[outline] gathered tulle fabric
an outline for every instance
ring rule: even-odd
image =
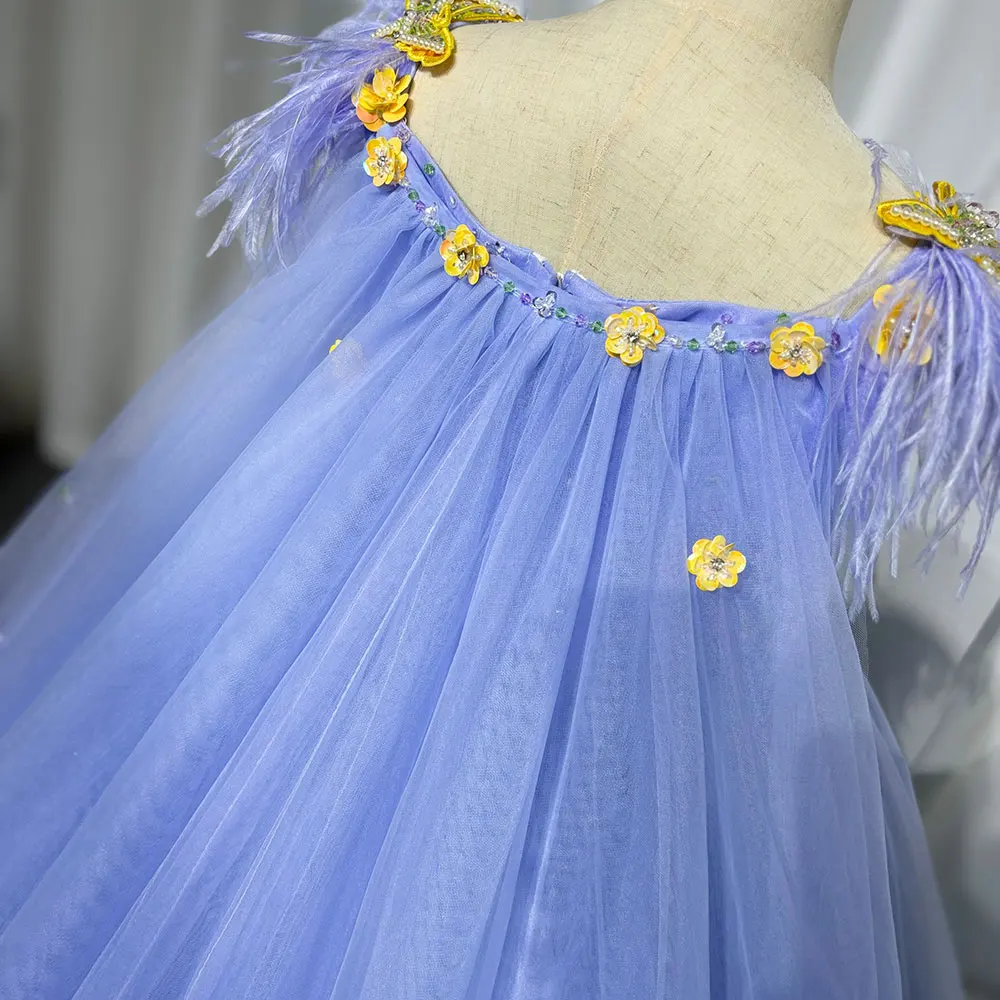
[[[571,312],[602,318],[623,304],[511,247],[493,262],[532,302],[486,277],[474,286],[444,274],[436,236],[404,191],[374,189],[353,159],[324,185],[293,260],[261,279],[150,383],[86,459],[41,503],[0,555],[0,997],[21,1000],[401,1000],[785,1000],[953,1000],[961,995],[908,776],[861,669],[831,549],[840,456],[830,414],[841,362],[835,356],[812,378],[789,379],[758,354],[658,349],[633,370],[607,355],[602,335],[541,312],[532,299],[552,290]],[[709,303],[661,303],[657,312],[670,330],[702,340],[725,309],[733,337],[767,336],[774,315]],[[733,590],[699,592],[685,564],[694,541],[723,533],[748,561]],[[428,157],[412,140],[413,182],[447,222],[468,219],[443,180],[418,170]]]

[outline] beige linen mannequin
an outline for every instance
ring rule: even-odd
[[[851,0],[606,0],[585,12],[548,21],[459,27],[455,57],[445,69],[417,74],[407,119],[478,219],[499,238],[534,249],[561,271],[573,269],[620,297],[721,300],[793,311],[817,304],[853,283],[886,239],[871,210],[871,155],[837,114],[829,90],[835,53]],[[887,177],[886,197],[903,195],[899,182]]]

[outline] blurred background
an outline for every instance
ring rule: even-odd
[[[204,260],[220,219],[196,220],[193,210],[216,181],[220,166],[205,153],[207,142],[231,122],[279,97],[271,51],[242,37],[250,29],[310,35],[354,9],[354,3],[338,0],[0,0],[0,406],[0,538],[56,471],[76,461],[144,380],[241,286],[247,275],[237,250]],[[898,578],[880,577],[881,620],[870,628],[870,676],[911,763],[959,952],[973,997],[1000,997],[1000,538],[996,537],[964,602],[953,601],[958,572],[970,548],[967,534],[924,577],[912,568],[921,540],[904,539]],[[944,177],[996,208],[1000,200],[1000,0],[855,0],[838,59],[834,93],[842,113],[859,134],[906,147],[930,178]],[[526,0],[520,7],[528,17],[549,17],[585,8],[591,0]]]

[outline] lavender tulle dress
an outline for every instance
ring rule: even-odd
[[[885,213],[890,233],[906,233],[909,216],[939,219],[901,264],[880,258],[841,301],[800,317],[712,302],[626,303],[485,232],[401,120],[372,135],[357,118],[351,94],[380,67],[414,68],[370,11],[309,42],[286,101],[230,134],[231,171],[219,193],[236,205],[224,239],[240,230],[252,252],[274,237],[266,274],[168,364],[0,552],[0,998],[26,1000],[956,1000],[961,991],[907,770],[864,675],[850,621],[868,597],[876,550],[901,524],[923,515],[936,541],[973,505],[989,520],[998,502],[1000,300],[986,212],[943,189]]]

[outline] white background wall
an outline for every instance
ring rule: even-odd
[[[23,231],[19,195],[23,188],[21,151],[24,146],[24,116],[20,113],[25,97],[23,90],[27,7],[18,3],[0,3],[0,427],[28,416],[34,403],[33,391],[36,375],[33,369],[29,339],[23,332],[19,293],[20,271],[19,262],[24,252],[19,240]]]
[[[0,329],[0,426],[39,418],[44,452],[59,465],[74,462],[145,379],[214,311],[244,276],[238,253],[203,259],[220,220],[196,220],[193,210],[214,185],[220,166],[205,152],[210,139],[232,121],[263,107],[282,92],[272,81],[282,72],[271,60],[289,51],[248,41],[242,36],[251,29],[304,33],[316,32],[353,6],[347,0],[0,0],[0,130],[14,138],[0,154]]]

